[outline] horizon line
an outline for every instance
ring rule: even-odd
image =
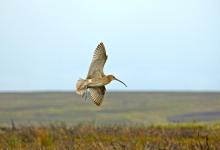
[[[118,93],[119,92],[125,93],[134,92],[138,92],[155,93],[220,93],[220,90],[108,90],[108,92]],[[0,91],[0,94],[5,94],[22,93],[75,93],[75,90],[45,90],[7,90],[3,91]]]

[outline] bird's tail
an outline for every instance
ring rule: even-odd
[[[79,79],[76,84],[76,93],[82,96],[84,95],[87,89],[87,84],[86,80],[83,79]]]

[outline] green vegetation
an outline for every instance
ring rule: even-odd
[[[64,92],[62,93],[48,93],[0,93],[0,150],[18,150],[16,149],[24,150],[70,150],[75,149],[79,150],[94,149],[98,150],[131,149],[137,150],[146,149],[153,150],[157,149],[172,150],[181,149],[188,150],[219,149],[220,145],[220,117],[218,117],[220,110],[220,93],[157,93],[135,92],[108,92],[102,105],[99,108],[90,101],[85,102],[79,97],[73,93]],[[169,118],[178,118],[178,116],[189,117],[191,118],[183,118],[192,122],[180,123],[171,123]],[[206,120],[199,120],[195,119],[193,113],[202,118]],[[207,112],[215,112],[213,113],[205,113]],[[213,114],[216,116],[209,116]]]
[[[0,125],[10,125],[12,119],[17,124],[24,124],[22,125],[31,124],[35,125],[61,122],[65,122],[69,125],[76,125],[82,122],[93,122],[96,124],[105,125],[118,124],[122,125],[126,124],[133,125],[139,124],[150,125],[165,124],[169,123],[169,118],[173,116],[178,115],[199,112],[220,112],[220,93],[174,93],[170,92],[165,93],[157,92],[108,92],[100,108],[98,107],[90,101],[85,101],[73,92],[64,92],[48,93],[10,93],[0,94]],[[193,121],[201,121],[194,119],[192,118]]]
[[[181,149],[188,150],[198,150],[219,149],[220,145],[220,125],[218,124],[212,125],[210,126],[198,124],[171,125],[161,126],[153,126],[147,127],[141,126],[137,127],[121,126],[97,126],[89,124],[84,124],[78,125],[74,127],[69,127],[65,124],[55,125],[54,124],[49,126],[24,126],[9,128],[10,127],[0,128],[0,148],[1,150],[5,149],[36,150],[42,149],[47,150],[59,150],[57,149],[68,150],[74,149],[81,150],[91,149],[102,150],[112,150],[116,149],[118,150],[127,149],[138,150],[147,149],[152,150],[156,149],[173,150]]]

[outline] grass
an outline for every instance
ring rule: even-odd
[[[211,120],[210,122],[198,121],[195,122],[192,117],[191,122],[183,123],[171,123],[169,118],[176,115],[197,113],[204,112],[219,112],[220,108],[220,93],[173,93],[169,92],[165,93],[158,92],[152,93],[148,92],[108,92],[101,107],[97,107],[90,101],[85,102],[78,96],[73,93],[68,92],[52,93],[45,92],[41,93],[0,93],[0,150],[70,150],[74,149],[85,150],[120,150],[124,149],[139,150],[143,149],[150,150],[156,150],[160,149],[167,150],[218,150],[220,146],[220,120]],[[64,123],[56,123],[58,122],[66,122]]]
[[[140,126],[136,127],[126,126],[97,126],[93,124],[80,124],[76,126],[71,127],[67,125],[63,123],[61,124],[53,124],[45,126],[21,126],[17,127],[13,126],[13,128],[7,127],[0,127],[0,149],[11,149],[30,150],[28,149],[37,150],[60,150],[58,149],[67,150],[73,149],[82,150],[92,149],[101,150],[117,150],[128,149],[137,150],[146,149],[153,150],[157,149],[172,150],[184,149],[185,150],[206,150],[210,149],[217,150],[220,146],[220,124],[211,125],[193,124],[175,124],[159,126]]]
[[[147,125],[156,124],[165,124],[169,123],[169,118],[176,115],[199,112],[205,112],[220,111],[220,93],[186,93],[164,92],[166,93],[158,92],[107,92],[105,98],[101,107],[97,107],[90,101],[85,101],[79,96],[72,92],[56,92],[52,93],[45,92],[41,93],[0,93],[0,125],[10,125],[12,119],[18,124],[43,124],[54,123],[63,121],[70,125],[76,125],[82,122],[89,121],[93,121],[97,124],[104,124],[108,125],[115,124],[143,124]]]

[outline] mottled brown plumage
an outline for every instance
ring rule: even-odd
[[[105,76],[103,72],[103,70],[105,63],[107,59],[107,57],[105,47],[103,43],[101,42],[97,47],[95,50],[92,61],[90,65],[89,70],[87,77],[87,79],[95,78],[100,77],[101,77]]]
[[[102,103],[106,89],[105,90],[105,85],[109,84],[112,80],[116,80],[122,83],[126,86],[126,84],[125,84],[112,75],[107,75],[107,76],[103,73],[103,69],[107,58],[105,47],[103,43],[101,42],[97,47],[95,50],[92,61],[90,65],[87,77],[85,80],[83,79],[78,80],[76,86],[76,93],[84,97],[86,98],[84,99],[92,99],[94,103],[98,106]]]

